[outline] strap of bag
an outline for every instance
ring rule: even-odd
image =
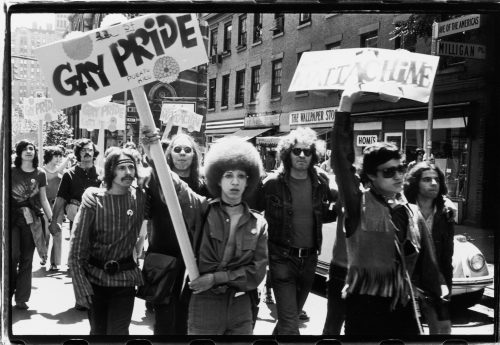
[[[198,261],[199,253],[200,248],[202,239],[202,234],[204,230],[204,227],[206,223],[211,207],[211,203],[209,202],[206,210],[203,216],[203,217],[200,229],[195,233],[194,238],[194,252],[196,260]]]

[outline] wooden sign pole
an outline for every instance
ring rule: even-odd
[[[189,238],[173,182],[171,176],[171,172],[159,141],[151,145],[150,149],[151,157],[155,163],[156,170],[160,183],[172,220],[177,238],[190,280],[192,281],[200,275],[196,263],[193,250]],[[131,90],[134,101],[136,105],[140,120],[142,125],[148,127],[153,130],[156,126],[152,115],[144,88],[142,86]]]
[[[43,155],[44,157],[43,148],[43,130],[44,120],[43,120],[41,115],[39,115],[38,128],[38,151],[39,167],[43,166]]]

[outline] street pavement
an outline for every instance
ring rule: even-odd
[[[71,279],[67,271],[66,261],[68,253],[69,241],[68,222],[63,225],[63,264],[58,272],[48,272],[49,263],[42,267],[36,254],[33,263],[33,280],[32,293],[28,310],[12,309],[12,334],[17,335],[86,335],[90,332],[86,312],[74,310],[74,297]],[[491,285],[487,290],[482,302],[452,317],[453,327],[452,334],[482,334],[489,335],[493,334],[494,291]],[[300,331],[302,335],[321,335],[325,318],[327,301],[321,294],[311,293],[308,298],[304,309],[310,317],[310,321],[300,321]],[[144,300],[136,299],[130,330],[131,336],[140,335],[153,335],[154,314],[146,311]],[[253,333],[257,335],[271,335],[276,324],[277,314],[275,304],[266,304],[261,301],[257,322]],[[476,237],[477,241],[483,241],[484,245],[493,243],[486,234],[484,240],[479,240],[480,236],[469,230],[468,234]]]

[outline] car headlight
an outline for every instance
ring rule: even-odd
[[[472,270],[478,272],[476,271],[480,271],[485,265],[485,260],[483,255],[481,254],[476,254],[469,258],[469,265]]]

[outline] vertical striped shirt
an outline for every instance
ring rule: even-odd
[[[93,294],[91,283],[101,286],[114,287],[137,286],[143,284],[141,272],[138,267],[111,275],[107,274],[103,269],[90,265],[87,260],[91,256],[103,262],[110,260],[119,260],[132,255],[134,246],[138,237],[145,214],[146,194],[139,188],[130,187],[129,191],[123,195],[114,195],[107,193],[105,189],[99,188],[88,188],[85,193],[91,193],[96,202],[96,206],[89,208],[81,205],[74,222],[70,245],[69,264],[72,274],[75,297],[89,296]]]

